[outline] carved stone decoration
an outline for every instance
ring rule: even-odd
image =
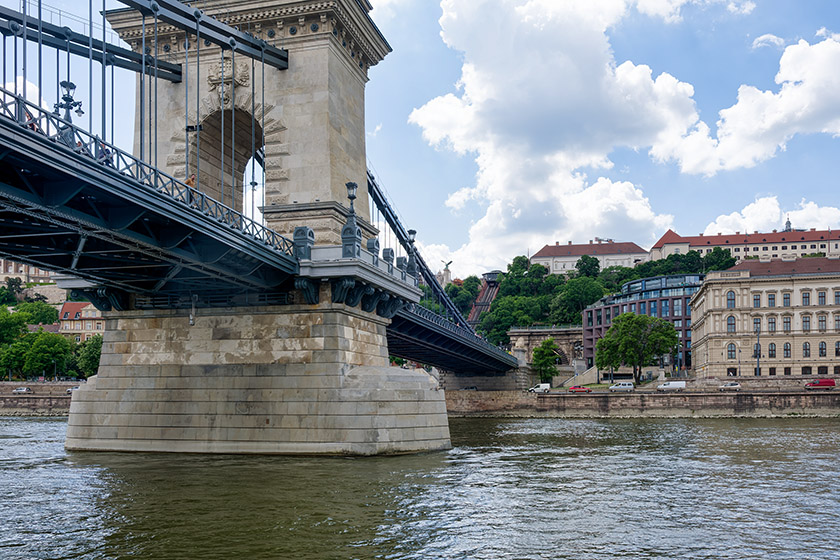
[[[340,278],[334,279],[331,283],[332,293],[332,303],[344,303],[351,288],[353,288],[356,282],[350,278]]]
[[[319,303],[319,297],[318,282],[309,278],[297,277],[294,282],[295,288],[303,294],[305,302],[308,304],[315,304]]]
[[[383,318],[390,319],[394,317],[398,311],[407,305],[405,301],[392,295],[388,295],[388,299],[381,300],[377,306],[377,314]]]
[[[300,259],[311,259],[311,254],[315,241],[315,235],[312,229],[306,226],[299,226],[295,228],[293,235],[294,249],[295,258]]]
[[[350,290],[345,300],[345,304],[351,307],[358,306],[363,297],[367,295],[371,295],[375,292],[373,287],[360,281],[357,281],[355,286]]]
[[[113,310],[122,311],[127,310],[129,305],[129,298],[127,294],[123,292],[114,290],[110,288],[101,287],[99,288],[82,290],[78,289],[71,290],[71,297],[75,299],[85,299],[91,302],[99,311],[109,311]]]
[[[238,62],[235,66],[235,72],[234,70],[232,60],[226,56],[223,63],[218,63],[211,65],[208,73],[207,80],[209,87],[209,91],[217,91],[221,94],[222,89],[220,86],[224,83],[224,96],[222,100],[222,106],[229,104],[231,99],[230,90],[234,84],[238,87],[250,87],[250,69],[249,65],[243,62]],[[222,77],[222,64],[224,64],[224,80]]]
[[[361,305],[361,309],[366,312],[374,312],[377,308],[379,302],[387,298],[388,294],[386,292],[376,289],[371,294],[367,294],[362,298]]]

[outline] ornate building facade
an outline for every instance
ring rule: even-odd
[[[840,258],[801,258],[794,260],[774,260],[767,262],[747,260],[728,270],[709,273],[701,289],[691,298],[695,365],[698,377],[801,375],[809,376],[840,375]]]

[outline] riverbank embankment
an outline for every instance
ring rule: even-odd
[[[664,393],[648,392],[618,393],[592,393],[576,394],[556,392],[542,394],[519,391],[451,391],[446,393],[447,409],[450,417],[506,417],[517,418],[540,417],[586,418],[637,417],[665,418],[788,417],[798,416],[817,417],[840,417],[840,391],[807,392],[803,391],[758,391],[725,393],[705,391]]]
[[[0,415],[5,416],[68,416],[70,407],[71,397],[67,390],[78,385],[79,382],[7,382],[0,382]],[[27,387],[32,392],[16,394],[12,391],[19,387]]]

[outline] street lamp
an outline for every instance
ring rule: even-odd
[[[74,109],[77,116],[81,117],[84,113],[81,107],[82,101],[75,101],[73,97],[76,87],[74,83],[68,80],[60,82],[63,94],[60,102],[55,104],[54,114],[58,115],[60,109],[64,109],[64,114],[63,119],[69,123],[72,123],[72,117],[70,111]],[[73,135],[72,128],[68,125],[63,125],[60,129],[61,138],[68,146],[73,147]]]

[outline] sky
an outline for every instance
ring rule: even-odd
[[[531,255],[548,243],[587,243],[597,237],[634,242],[647,249],[670,228],[683,235],[780,230],[788,217],[796,228],[840,228],[840,157],[840,1],[823,0],[373,0],[372,16],[394,51],[369,72],[366,105],[368,162],[408,226],[417,229],[421,252],[434,269],[451,260],[455,277],[505,268],[515,255]]]
[[[435,270],[448,261],[455,277],[503,269],[516,255],[531,255],[547,244],[586,243],[597,238],[634,242],[647,249],[670,228],[683,235],[780,230],[788,217],[796,228],[840,228],[840,200],[837,186],[840,164],[840,4],[837,0],[372,0],[372,16],[394,51],[370,71],[366,94],[366,143],[368,163],[408,228],[414,228],[425,261]],[[100,131],[100,105],[86,97],[81,83],[77,94],[86,112],[81,121]],[[132,100],[135,77],[126,71],[116,78],[116,99]],[[77,0],[53,0],[44,3],[87,17],[87,3]],[[130,146],[134,123],[127,117],[115,130],[116,144]],[[0,0],[0,4],[18,9],[19,0]],[[51,107],[55,93],[44,92],[45,106]],[[86,76],[87,69],[73,66],[73,76]],[[94,71],[94,92],[101,77]],[[51,58],[45,71],[55,72]]]

